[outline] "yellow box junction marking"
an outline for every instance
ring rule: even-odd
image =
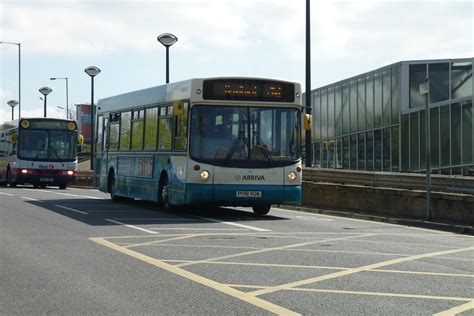
[[[350,269],[329,274],[308,279],[284,284],[267,289],[250,292],[250,294],[257,296],[274,292],[282,290],[287,290],[296,287],[309,284],[340,277],[378,268],[409,261],[448,254],[473,250],[474,247],[468,247],[464,248],[461,248],[443,251],[421,254],[403,258],[399,258],[355,268]]]
[[[298,313],[245,293],[228,286],[195,274],[153,258],[123,247],[117,245],[102,238],[90,238],[90,240],[107,247],[142,261],[150,264],[177,275],[203,285],[258,307],[276,314],[279,315],[299,315]]]

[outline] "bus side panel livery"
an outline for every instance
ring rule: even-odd
[[[269,79],[228,77],[219,78],[193,79],[137,91],[99,100],[98,125],[96,152],[95,182],[101,191],[110,193],[112,199],[133,198],[156,201],[164,208],[179,205],[251,206],[257,215],[267,214],[272,204],[301,204],[301,88],[297,83]]]

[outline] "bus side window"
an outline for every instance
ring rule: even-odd
[[[130,150],[131,132],[131,121],[132,117],[131,115],[131,111],[129,111],[121,113],[120,128],[120,134],[119,147],[120,151],[126,151]]]
[[[172,137],[173,121],[172,112],[172,106],[168,107],[164,106],[165,107],[160,107],[158,124],[159,128],[158,137],[158,150],[166,150],[171,149]]]
[[[108,140],[109,144],[109,150],[114,151],[118,150],[119,140],[119,131],[120,113],[115,113],[110,115],[109,136]]]
[[[104,119],[103,132],[103,141],[101,145],[102,145],[102,150],[105,151],[108,149],[108,139],[109,135],[108,130],[108,125],[109,119],[107,118]]]
[[[179,150],[187,150],[187,137],[188,115],[188,102],[182,102],[181,104],[180,111],[174,111],[175,126],[174,133],[175,133],[174,138],[175,138],[174,145],[174,149]]]
[[[96,151],[98,153],[100,153],[102,150],[102,146],[101,146],[103,138],[103,118],[101,114],[100,116],[98,116],[97,134]]]

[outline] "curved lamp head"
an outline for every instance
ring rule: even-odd
[[[11,100],[7,102],[8,105],[13,108],[17,105],[19,104],[19,102],[15,100]]]
[[[94,77],[100,73],[101,71],[98,67],[92,66],[90,66],[84,69],[84,70],[89,76]]]
[[[52,92],[52,89],[48,87],[43,87],[39,89],[39,92],[45,96],[46,96]]]
[[[178,40],[178,38],[174,35],[170,33],[163,33],[157,37],[157,40],[162,44],[167,47],[169,47],[176,43]]]

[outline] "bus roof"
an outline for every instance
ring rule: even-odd
[[[68,122],[73,121],[75,120],[57,118],[39,117],[21,117],[20,119],[16,119],[11,121],[3,122],[5,123],[0,124],[0,131],[8,130],[14,128],[18,128],[21,120],[28,120],[33,121],[37,120],[56,121],[63,121]]]
[[[234,77],[230,76],[228,77],[194,78],[186,80],[143,89],[101,99],[97,103],[99,113],[106,112],[110,112],[143,106],[154,105],[177,100],[191,99],[193,102],[196,99],[202,100],[202,96],[196,95],[196,90],[202,89],[202,82],[206,80],[221,79],[239,79],[262,80],[266,80],[276,82],[284,82],[296,84],[300,93],[300,85],[293,82],[276,79],[247,77]]]

